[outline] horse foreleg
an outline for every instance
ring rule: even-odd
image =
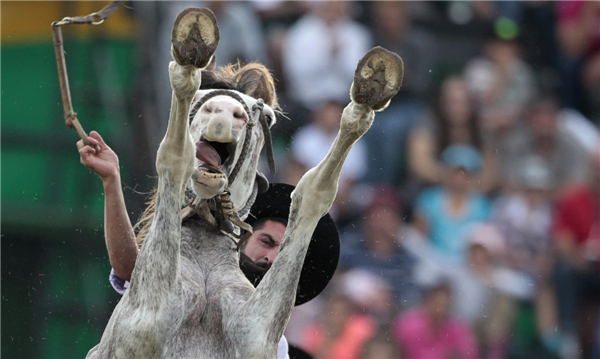
[[[226,324],[242,357],[273,357],[276,352],[277,344],[283,333],[293,308],[298,282],[311,237],[320,218],[328,212],[335,198],[337,191],[339,176],[344,162],[353,145],[372,125],[374,118],[374,112],[382,110],[399,89],[403,74],[402,61],[397,55],[381,48],[374,48],[362,59],[356,71],[354,84],[352,88],[352,101],[343,111],[340,130],[329,152],[319,165],[307,172],[302,178],[292,195],[292,203],[286,231],[276,259],[256,290],[244,304],[235,308],[230,308],[232,314]]]
[[[186,184],[194,168],[195,148],[194,142],[189,133],[188,115],[192,99],[200,85],[201,71],[196,66],[200,63],[207,65],[212,54],[200,51],[195,52],[196,57],[190,55],[192,48],[190,44],[197,46],[197,41],[187,41],[180,36],[182,32],[187,33],[189,38],[201,36],[194,31],[208,21],[216,26],[212,13],[203,9],[193,9],[189,8],[179,14],[175,22],[173,34],[173,54],[177,61],[169,63],[169,75],[172,88],[172,102],[167,132],[158,150],[156,165],[159,178],[153,222],[139,254],[132,275],[130,287],[113,313],[99,346],[90,351],[90,356],[99,357],[141,357],[145,358],[164,357],[166,353],[166,344],[181,319],[182,310],[180,267],[180,253],[181,227],[180,212],[182,196]]]

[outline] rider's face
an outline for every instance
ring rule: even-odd
[[[253,234],[248,239],[242,251],[256,264],[268,268],[272,263],[277,254],[280,245],[286,228],[282,223],[268,220],[259,228],[255,228]]]

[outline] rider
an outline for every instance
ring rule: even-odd
[[[81,140],[76,144],[79,150],[81,163],[98,175],[103,181],[105,197],[105,238],[111,264],[113,268],[110,277],[111,284],[118,293],[124,294],[129,284],[139,250],[135,234],[127,213],[121,185],[119,161],[116,154],[96,131],[92,131],[88,138],[92,146],[85,146]],[[254,286],[258,285],[275,258],[284,235],[289,215],[293,186],[282,184],[271,184],[265,193],[258,195],[246,221],[254,228],[253,233],[241,247],[240,258],[240,267],[246,276]],[[338,264],[340,243],[338,231],[328,213],[319,222],[312,237],[301,273],[296,296],[296,305],[302,304],[312,299],[323,290],[333,275]],[[288,347],[286,339],[282,337],[279,345],[278,358],[288,358]]]

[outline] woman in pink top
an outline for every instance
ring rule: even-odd
[[[448,359],[452,358],[471,359],[479,358],[479,353],[474,335],[468,325],[450,316],[451,298],[452,291],[449,284],[441,281],[429,289],[422,305],[400,315],[395,322],[393,328],[395,337],[406,357],[410,359]]]

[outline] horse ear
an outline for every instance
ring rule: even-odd
[[[268,69],[263,65],[256,63],[251,63],[239,68],[232,79],[238,89],[242,92],[254,98],[262,98],[264,102],[274,109],[279,109],[274,80]]]

